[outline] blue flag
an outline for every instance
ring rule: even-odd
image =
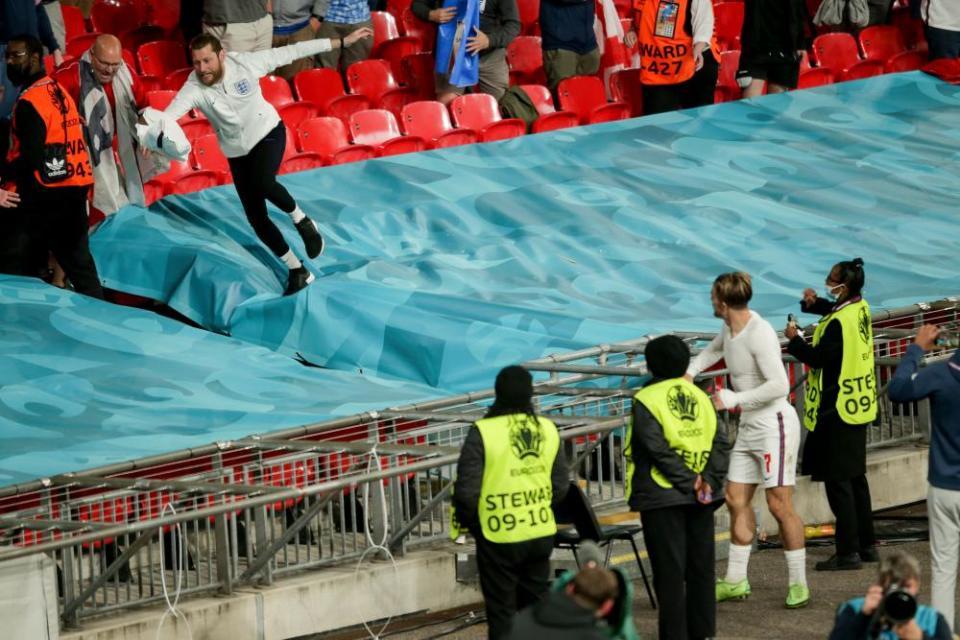
[[[449,68],[449,81],[453,86],[463,87],[476,85],[479,78],[479,57],[477,53],[471,54],[466,52],[467,39],[474,36],[479,28],[479,0],[444,0],[443,7],[455,7],[457,11],[454,19],[440,25],[438,31],[436,63],[436,72],[447,75]],[[455,42],[458,29],[462,35],[459,42]],[[453,64],[450,70],[450,58],[453,57]]]

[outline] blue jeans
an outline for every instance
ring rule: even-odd
[[[960,57],[960,31],[952,31],[928,26],[926,28],[926,36],[929,48],[930,60],[935,60],[941,58],[956,58]]]

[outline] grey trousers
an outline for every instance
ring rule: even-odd
[[[960,491],[945,490],[930,486],[928,492],[927,504],[929,523],[932,571],[932,606],[942,614],[952,629],[956,629],[955,620],[955,592],[960,551]]]

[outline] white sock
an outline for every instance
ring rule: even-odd
[[[288,249],[288,251],[284,255],[280,257],[281,259],[289,269],[296,269],[302,267],[302,263],[300,261],[292,251]]]
[[[299,205],[296,205],[294,210],[288,214],[291,218],[294,224],[298,223],[306,217],[306,215]]]
[[[730,583],[738,583],[747,578],[747,569],[752,546],[750,545],[738,545],[731,542],[729,546],[729,554],[725,580]]]
[[[806,586],[807,584],[805,568],[805,548],[793,550],[787,550],[784,552],[787,563],[789,580],[788,581],[789,585],[800,584]]]

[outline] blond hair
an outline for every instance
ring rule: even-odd
[[[741,308],[745,307],[752,297],[752,291],[751,276],[745,272],[732,272],[722,274],[716,278],[713,284],[713,290],[718,300],[733,308]]]

